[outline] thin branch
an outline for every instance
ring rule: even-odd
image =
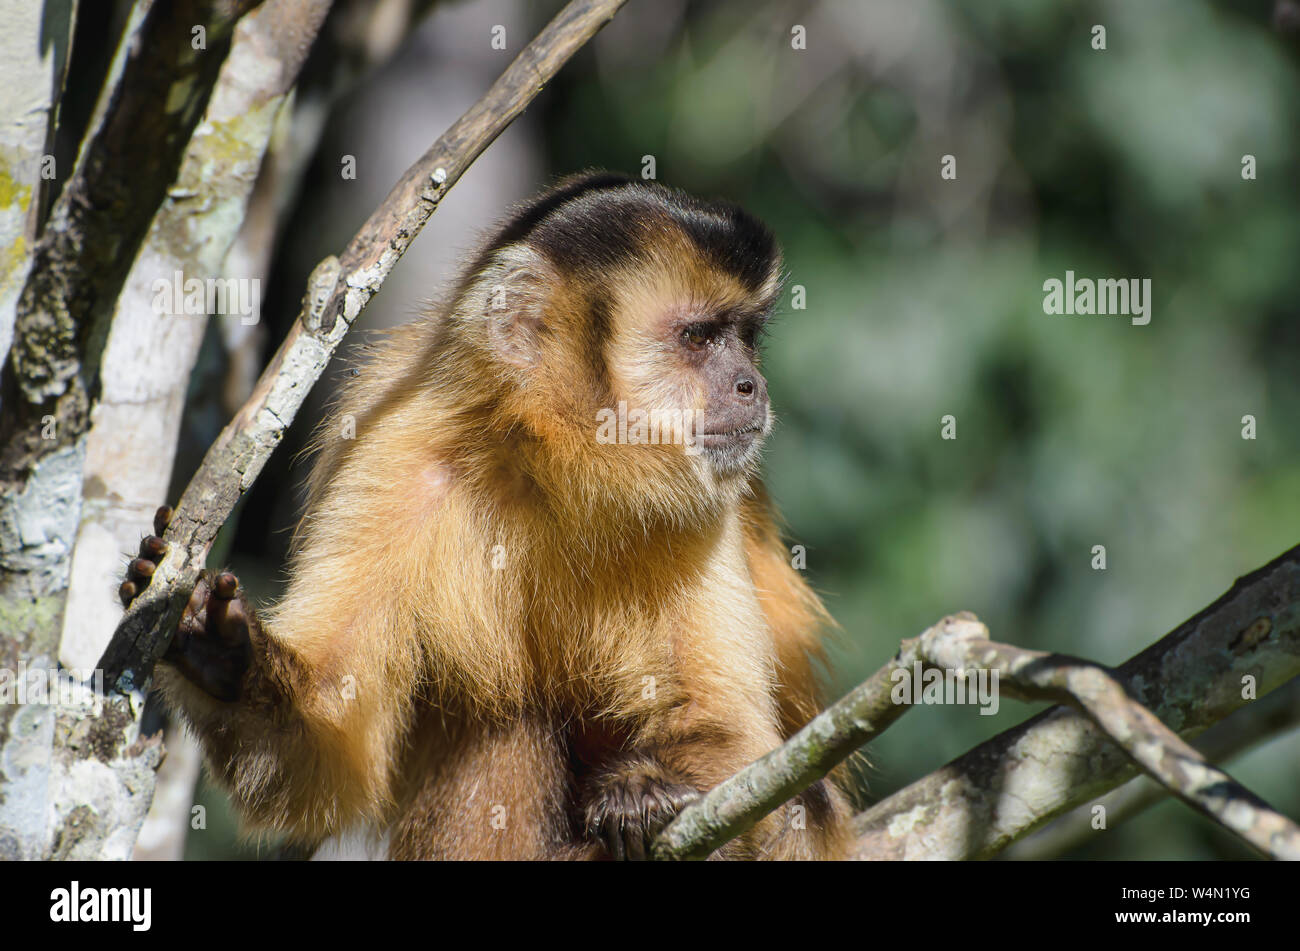
[[[659,860],[701,859],[726,842],[748,830],[764,816],[829,773],[856,750],[882,733],[911,707],[893,701],[896,670],[910,670],[917,657],[915,640],[906,641],[892,660],[846,696],[822,712],[785,743],[709,791],[705,796],[681,812],[656,838],[653,856]]]
[[[1071,709],[1057,706],[986,742],[861,814],[856,820],[856,857],[867,859],[986,859],[1051,819],[1122,784],[1138,773],[1132,762],[1091,720]],[[1114,671],[1125,691],[1186,739],[1193,736],[1300,674],[1300,550],[1300,546],[1238,581],[1224,596]]]
[[[1125,785],[1098,799],[1078,807],[1011,846],[999,858],[1015,860],[1044,860],[1062,856],[1168,799],[1168,790],[1146,776],[1139,776]],[[1280,689],[1242,709],[1200,735],[1192,745],[1210,761],[1224,761],[1236,758],[1297,728],[1300,724],[1300,677]],[[1105,822],[1098,826],[1099,815]]]
[[[1216,767],[1128,694],[1110,671],[1100,665],[1075,658],[1020,648],[990,641],[983,625],[978,622],[946,629],[937,626],[921,636],[919,650],[923,662],[964,676],[969,669],[998,671],[1004,691],[1028,700],[1046,700],[1077,706],[1140,767],[1179,798],[1235,834],[1265,855],[1278,859],[1300,860],[1300,828]]]
[[[347,331],[451,187],[474,160],[526,107],[561,66],[613,16],[626,0],[572,0],[520,54],[486,94],[410,168],[338,257],[325,258],[311,274],[300,314],[244,407],[217,439],[182,496],[166,535],[170,547],[147,589],[127,613],[100,662],[106,683],[126,692],[143,686],[173,631],[218,529],[256,478]]]

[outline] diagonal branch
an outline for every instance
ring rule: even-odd
[[[169,549],[148,587],[124,617],[101,661],[106,683],[126,692],[143,686],[176,625],[217,532],[245,491],[251,486],[345,334],[448,191],[480,153],[518,116],[566,61],[609,21],[626,0],[572,0],[513,62],[482,99],[467,111],[406,173],[338,257],[325,258],[312,273],[299,316],[243,408],[219,436],[183,494],[166,534]]]
[[[1047,700],[1079,707],[1129,757],[1168,790],[1263,853],[1274,858],[1300,860],[1300,828],[1214,766],[1126,692],[1110,671],[1098,664],[1069,657],[1029,650],[989,641],[986,629],[968,614],[961,619],[974,622],[951,627],[935,626],[920,637],[919,652],[924,662],[963,676],[972,668],[999,672],[1001,682],[1025,700]]]
[[[1093,723],[1072,709],[1057,706],[988,741],[859,815],[855,823],[858,839],[855,857],[867,859],[966,859],[990,857],[1053,818],[1124,783],[1138,773],[1131,760]],[[1192,737],[1300,674],[1300,550],[1298,546],[1237,582],[1224,596],[1114,671],[1126,692],[1186,739]]]
[[[1147,777],[1141,776],[1110,793],[1075,809],[1014,844],[1000,856],[1004,859],[1035,860],[1056,858],[1084,845],[1097,834],[1116,827],[1166,799],[1169,790]],[[1210,761],[1226,761],[1240,756],[1300,727],[1300,677],[1211,727],[1198,737],[1193,745]],[[1098,825],[1099,816],[1105,820]]]
[[[881,734],[910,708],[893,700],[897,671],[908,671],[918,659],[915,640],[906,641],[891,661],[839,701],[823,711],[785,743],[715,787],[675,818],[661,833],[655,842],[654,857],[660,860],[702,859],[727,841],[745,832],[770,812],[820,779],[859,748]]]

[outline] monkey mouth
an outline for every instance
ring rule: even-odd
[[[698,433],[696,439],[706,445],[724,445],[731,442],[745,441],[753,438],[762,431],[762,426],[754,423],[726,431]]]

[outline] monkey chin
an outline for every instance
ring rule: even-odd
[[[750,476],[757,469],[765,434],[762,427],[756,425],[727,433],[703,433],[695,437],[694,453],[706,464],[713,475],[720,480]]]
[[[747,479],[756,473],[764,442],[772,428],[772,414],[765,400],[762,405],[739,417],[733,413],[706,414],[694,438],[691,453],[703,460],[716,480],[724,483],[733,479]]]

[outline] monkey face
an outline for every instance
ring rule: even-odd
[[[611,334],[603,355],[614,402],[628,407],[629,423],[635,424],[634,412],[641,410],[652,423],[682,418],[681,438],[642,440],[646,443],[673,442],[658,454],[672,458],[681,477],[713,484],[752,473],[771,422],[766,380],[759,369],[759,345],[771,300],[756,296],[728,273],[699,260],[684,241],[665,255],[666,238],[660,238],[660,260],[643,260],[640,268],[607,276]],[[661,425],[658,432],[664,436],[671,430]],[[655,455],[649,447],[641,455]]]
[[[780,290],[781,257],[775,240],[766,227],[733,204],[705,202],[661,186],[600,176],[559,187],[522,212],[477,266],[480,306],[465,308],[467,333],[484,342],[489,363],[478,376],[502,381],[503,432],[529,435],[521,463],[546,493],[671,508],[724,502],[748,483],[771,423],[766,381],[759,369],[759,337]]]

